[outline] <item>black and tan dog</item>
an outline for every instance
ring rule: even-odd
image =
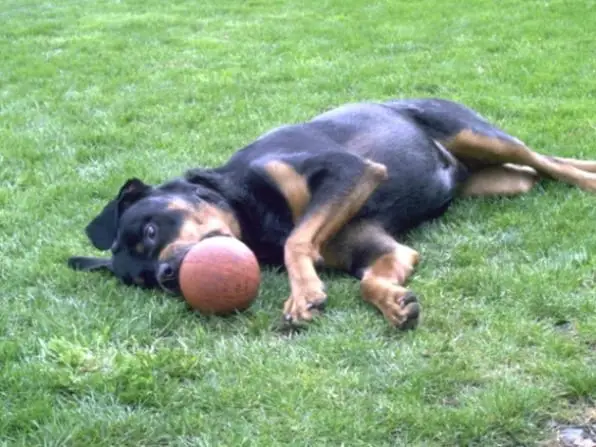
[[[529,149],[525,144],[487,122],[477,113],[457,103],[435,99],[420,99],[346,105],[322,114],[308,122],[276,128],[237,152],[221,168],[189,170],[183,177],[152,187],[135,178],[127,181],[118,194],[85,229],[95,248],[111,251],[111,258],[70,257],[69,266],[81,270],[108,270],[124,282],[178,293],[177,270],[186,250],[197,241],[218,234],[242,239],[263,263],[286,265],[291,292],[282,312],[287,323],[308,322],[326,301],[324,286],[317,273],[318,265],[342,270],[360,279],[362,298],[377,307],[391,324],[404,329],[417,325],[420,309],[415,295],[403,286],[419,259],[418,252],[396,240],[409,229],[445,212],[454,198],[464,196],[513,195],[529,191],[541,176],[562,181],[589,191],[596,191],[596,162],[544,156]]]

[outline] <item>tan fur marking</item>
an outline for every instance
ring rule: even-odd
[[[284,313],[294,321],[308,320],[312,318],[311,304],[323,301],[326,297],[323,291],[323,284],[316,272],[314,263],[321,259],[320,250],[322,245],[337,233],[350,218],[354,216],[382,181],[387,178],[387,171],[385,166],[367,160],[367,167],[361,179],[349,194],[338,201],[330,204],[305,219],[290,235],[285,246],[284,260],[289,276],[291,291],[291,295],[284,305]]]
[[[396,243],[395,250],[378,258],[364,273],[361,282],[361,292],[364,300],[376,306],[390,323],[397,326],[402,325],[407,319],[410,310],[406,307],[402,307],[401,300],[407,295],[408,291],[403,285],[412,272],[415,266],[419,261],[419,254],[414,250],[404,245]]]
[[[365,271],[365,275],[370,275],[385,278],[400,284],[404,284],[407,279],[411,274],[420,257],[418,252],[402,244],[396,243],[396,247],[394,251],[380,257]]]
[[[588,160],[581,160],[569,158],[557,157],[551,157],[556,161],[562,163],[568,164],[576,168],[587,172],[596,173],[596,161]]]
[[[539,177],[535,170],[529,167],[505,164],[503,165],[490,166],[472,173],[462,187],[459,194],[464,197],[488,196],[497,195],[509,196],[521,194],[528,192],[538,181]]]
[[[167,209],[171,210],[175,210],[184,211],[190,213],[191,213],[195,212],[198,208],[198,207],[184,200],[176,198],[173,198],[168,204]]]
[[[182,211],[185,215],[184,220],[177,236],[173,241],[162,249],[159,255],[159,260],[165,260],[170,258],[179,250],[198,242],[206,235],[212,232],[217,231],[224,235],[228,235],[240,239],[241,235],[239,224],[233,215],[210,204],[205,203],[195,206],[182,200],[176,199],[169,204],[169,209],[174,209]]]
[[[270,161],[264,168],[268,175],[274,180],[285,199],[292,213],[293,222],[296,223],[302,217],[307,206],[311,199],[311,195],[305,178],[294,170],[290,165],[280,161]]]
[[[298,240],[307,240],[311,241],[318,251],[323,243],[328,240],[351,218],[357,213],[381,182],[387,179],[387,171],[384,165],[368,161],[368,166],[359,183],[346,197],[342,197],[339,202],[334,203],[310,217],[294,231],[293,237]]]
[[[183,211],[187,214],[189,219],[200,225],[205,225],[205,223],[213,220],[217,220],[224,222],[234,236],[240,238],[240,227],[238,222],[233,214],[227,211],[218,208],[208,203],[203,203],[196,205],[194,205],[181,199],[173,199],[168,205],[168,209]]]
[[[584,171],[566,163],[558,162],[548,157],[531,150],[520,141],[519,143],[489,137],[475,133],[470,130],[464,130],[449,141],[443,143],[448,150],[463,162],[473,168],[484,165],[512,163],[531,167],[542,175],[577,186],[588,191],[596,192],[596,174]]]

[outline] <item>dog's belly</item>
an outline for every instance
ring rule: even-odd
[[[464,167],[410,118],[382,105],[372,104],[355,104],[341,107],[319,116],[312,121],[312,125],[350,152],[383,164],[388,168],[389,179],[379,187],[355,218],[372,219],[383,224],[388,231],[397,235],[427,220],[442,215],[455,196],[460,182],[464,180],[467,173]]]

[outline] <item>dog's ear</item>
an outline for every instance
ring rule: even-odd
[[[128,180],[121,188],[116,198],[110,201],[104,208],[87,226],[85,230],[88,237],[94,246],[98,249],[103,250],[107,250],[112,246],[117,234],[118,222],[119,218],[126,209],[146,195],[152,187],[135,178]]]
[[[111,258],[82,257],[84,256],[75,256],[69,258],[67,262],[68,265],[71,269],[81,271],[105,271],[113,274],[112,263]]]
[[[213,169],[206,169],[198,168],[186,171],[184,178],[185,180],[196,187],[195,192],[199,197],[212,203],[217,206],[224,207],[228,206],[230,201],[234,199],[238,188],[233,179],[230,179]]]
[[[223,183],[224,179],[220,173],[212,169],[195,168],[186,171],[184,175],[185,180],[195,185],[199,185],[219,191],[223,188]]]

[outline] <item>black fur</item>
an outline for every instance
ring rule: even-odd
[[[326,112],[305,123],[280,127],[264,135],[237,152],[223,165],[214,169],[191,169],[182,177],[158,186],[150,186],[137,179],[128,180],[118,194],[86,228],[88,237],[97,249],[112,250],[110,259],[72,257],[68,264],[73,268],[83,270],[107,270],[125,282],[152,287],[161,282],[158,277],[164,269],[159,258],[161,251],[178,236],[185,218],[183,212],[171,208],[170,204],[176,199],[195,205],[208,203],[231,214],[239,224],[243,240],[255,253],[262,263],[283,264],[284,243],[295,226],[287,203],[264,169],[267,162],[274,160],[286,163],[307,180],[312,199],[308,209],[311,213],[332,200],[340,200],[350,191],[363,168],[365,158],[387,166],[389,177],[373,194],[353,219],[375,222],[394,236],[398,236],[423,222],[441,215],[448,208],[468,174],[467,169],[438,144],[464,129],[470,129],[488,136],[512,138],[484,120],[475,112],[459,104],[444,100],[420,99],[346,105]],[[374,255],[361,248],[351,272],[355,274]],[[175,271],[167,271],[170,281],[166,288],[176,291]],[[148,222],[156,228],[157,236],[148,241],[146,235]],[[175,270],[181,258],[179,254],[175,262],[170,262]],[[136,248],[140,242],[144,247],[141,253]]]

